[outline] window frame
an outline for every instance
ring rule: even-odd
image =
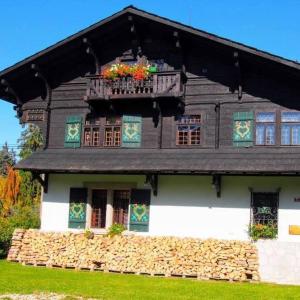
[[[108,194],[108,190],[106,189],[92,189],[91,192],[91,201],[90,206],[91,214],[89,222],[90,220],[90,227],[94,229],[104,229],[108,226],[106,226],[107,218],[107,214]],[[103,212],[100,207],[94,207],[93,203],[94,199],[94,195],[97,191],[99,194],[99,191],[105,194],[105,203],[104,207],[102,207],[105,211]],[[99,220],[98,221],[98,225],[100,222],[100,225],[100,226],[93,223],[94,217],[95,216],[97,216],[96,210],[98,210],[98,216]],[[105,227],[101,226],[104,222],[104,226]],[[104,217],[102,220],[102,216],[104,215]],[[100,211],[100,215],[99,213]]]
[[[123,120],[122,116],[107,116],[106,115],[105,120],[103,135],[103,141],[102,146],[105,148],[120,148],[122,145],[122,126]],[[112,145],[108,145],[107,142],[106,137],[106,133],[107,129],[111,129],[113,142]],[[115,143],[115,128],[119,128],[119,139],[120,137],[119,143],[117,146]],[[115,118],[119,120],[119,125],[117,122],[114,124],[109,124],[108,121],[109,118]]]
[[[138,189],[136,182],[85,182],[84,185],[88,190],[87,204],[86,219],[86,228],[92,228],[96,232],[102,233],[106,233],[108,229],[113,223],[113,203],[114,191],[116,190],[129,191],[129,197],[131,200],[131,193],[132,189]],[[92,202],[93,190],[106,190],[107,192],[106,212],[105,217],[105,223],[106,227],[102,228],[92,227]],[[126,226],[127,230],[129,230],[129,222],[130,204],[129,200],[128,211],[128,218]]]
[[[265,225],[271,225],[276,227],[278,233],[279,216],[279,212],[280,194],[279,190],[271,192],[267,192],[251,191],[250,214],[250,225],[256,225],[260,224]],[[263,211],[261,212],[257,209],[261,208],[265,208],[263,207],[255,206],[254,203],[256,201],[255,196],[261,196],[266,195],[273,196],[273,206],[264,206],[271,209],[265,212]],[[268,215],[273,215],[273,218],[269,218],[265,216]],[[261,216],[262,218],[261,219],[257,218],[257,217]]]
[[[299,125],[300,127],[300,121],[298,122],[294,122],[282,121],[282,114],[285,113],[299,113],[300,115],[300,111],[292,110],[281,110],[280,113],[280,121],[279,119],[280,125],[280,146],[283,147],[300,147],[300,141],[299,139],[299,144],[293,144],[292,141],[292,130],[290,130],[289,139],[290,143],[288,144],[283,144],[282,141],[282,133],[283,125],[289,125],[287,124],[294,125]]]
[[[254,130],[255,128],[254,135],[254,145],[258,147],[273,147],[277,145],[278,127],[278,115],[276,111],[276,110],[269,109],[267,110],[261,110],[255,111],[254,117],[255,115],[254,124]],[[274,122],[257,122],[257,115],[261,113],[273,113],[275,117],[275,118]],[[274,125],[274,144],[266,144],[266,129],[267,125]],[[264,131],[264,144],[258,144],[257,141],[257,125],[260,124],[261,124],[265,126]]]
[[[121,224],[128,230],[129,228],[130,208],[131,190],[127,189],[113,189],[112,192],[112,224],[116,223]],[[116,205],[120,203],[121,202],[119,201],[128,201],[125,206],[125,208],[122,207],[122,205]],[[127,198],[123,197],[124,194],[126,194]],[[122,217],[122,221],[120,221],[121,216]],[[119,199],[117,196],[118,193]]]
[[[180,115],[175,124],[175,143],[176,147],[198,147],[203,145],[203,113],[192,113],[190,114],[186,114]],[[186,144],[180,144],[179,141],[179,127],[182,126],[188,126],[188,143]],[[193,126],[199,126],[199,143],[197,144],[193,144],[191,143],[192,139],[191,131],[190,127]],[[193,122],[185,123],[179,121],[184,117],[194,117],[192,116],[200,118],[199,119],[201,120],[198,122]]]
[[[91,116],[91,118],[89,119],[89,118],[88,114],[85,118],[83,126],[82,135],[82,143],[83,147],[89,147],[94,148],[101,147],[101,122],[101,117],[99,116]],[[87,145],[85,141],[86,141],[85,137],[86,135],[85,134],[87,129],[91,130],[90,131],[90,135],[91,139],[90,141],[90,145]],[[94,130],[97,129],[98,133],[98,141],[97,145],[94,145],[93,138],[94,140]],[[94,124],[88,124],[86,123],[91,121],[90,120],[95,120],[96,120]]]

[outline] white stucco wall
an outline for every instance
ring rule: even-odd
[[[289,235],[288,229],[289,225],[300,225],[300,203],[294,202],[294,198],[300,196],[300,178],[294,177],[278,177],[226,176],[222,177],[222,190],[220,199],[216,197],[216,193],[211,184],[211,176],[159,176],[158,196],[151,199],[149,234],[156,235],[188,236],[206,238],[238,239],[243,240],[248,239],[247,229],[250,217],[250,188],[258,192],[273,192],[281,188],[279,204],[279,240],[286,241],[300,241],[300,236]],[[134,184],[139,188],[145,188],[144,183],[145,177],[137,175],[66,175],[62,174],[58,175],[50,174],[48,192],[44,197],[42,207],[42,230],[63,231],[68,229],[69,187],[82,187],[89,183],[105,183],[110,184],[123,183]]]
[[[259,272],[261,281],[277,283],[284,284],[295,284],[300,285],[300,243],[296,242],[287,242],[272,240],[260,240],[256,244],[258,250],[259,258]]]

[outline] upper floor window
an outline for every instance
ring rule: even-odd
[[[94,118],[88,117],[87,116],[84,127],[84,146],[99,146],[100,144],[100,118],[92,117]]]
[[[120,147],[121,145],[121,132],[122,122],[121,117],[107,117],[106,120],[105,127],[104,142],[104,146],[107,147]]]
[[[300,112],[282,112],[281,115],[281,144],[284,145],[300,145]]]
[[[275,145],[275,128],[276,116],[275,112],[260,112],[256,114],[256,145]]]
[[[177,126],[176,141],[176,145],[200,145],[201,139],[200,128],[201,130],[201,115],[184,115],[179,118]]]

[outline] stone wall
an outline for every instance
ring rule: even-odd
[[[242,281],[247,280],[259,280],[257,251],[255,246],[249,242],[216,240],[204,240],[188,238],[162,237],[149,237],[133,235],[128,235],[109,237],[102,235],[96,235],[90,239],[82,233],[59,233],[43,232],[36,230],[18,230],[14,232],[11,248],[7,260],[21,262],[25,264],[41,265],[45,266],[110,271],[169,276],[184,276],[196,277],[200,279],[218,279]]]

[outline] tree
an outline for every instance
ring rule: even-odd
[[[43,137],[40,128],[30,123],[21,134],[21,136],[18,142],[21,149],[19,155],[21,159],[26,159],[34,152],[41,148],[43,144]],[[31,172],[24,171],[20,171],[20,175],[22,179],[22,183],[20,189],[21,198],[24,205],[35,205],[39,203],[41,191],[41,188],[39,183],[33,180]]]
[[[19,145],[21,150],[19,154],[20,158],[24,159],[28,157],[34,152],[41,148],[43,144],[43,136],[41,132],[40,128],[32,124],[29,124],[21,134],[21,136],[18,140]]]
[[[8,174],[6,179],[5,182],[2,193],[2,203],[1,207],[2,213],[4,216],[9,214],[12,207],[18,204],[19,193],[20,193],[21,178],[18,171],[14,170],[10,165],[8,168]]]
[[[12,166],[8,166],[7,172],[7,176],[0,176],[0,257],[6,255],[9,249],[12,235],[15,228],[39,228],[40,219],[39,216],[40,192],[41,190],[40,185],[37,181],[32,181],[32,174],[29,172],[14,170]],[[25,159],[42,146],[42,134],[38,127],[30,125],[22,132],[21,137],[18,141],[21,148],[19,155],[21,159]]]
[[[6,142],[0,151],[0,175],[3,176],[7,176],[8,172],[8,167],[14,165],[16,161],[16,155],[14,151],[9,149],[9,148]]]

